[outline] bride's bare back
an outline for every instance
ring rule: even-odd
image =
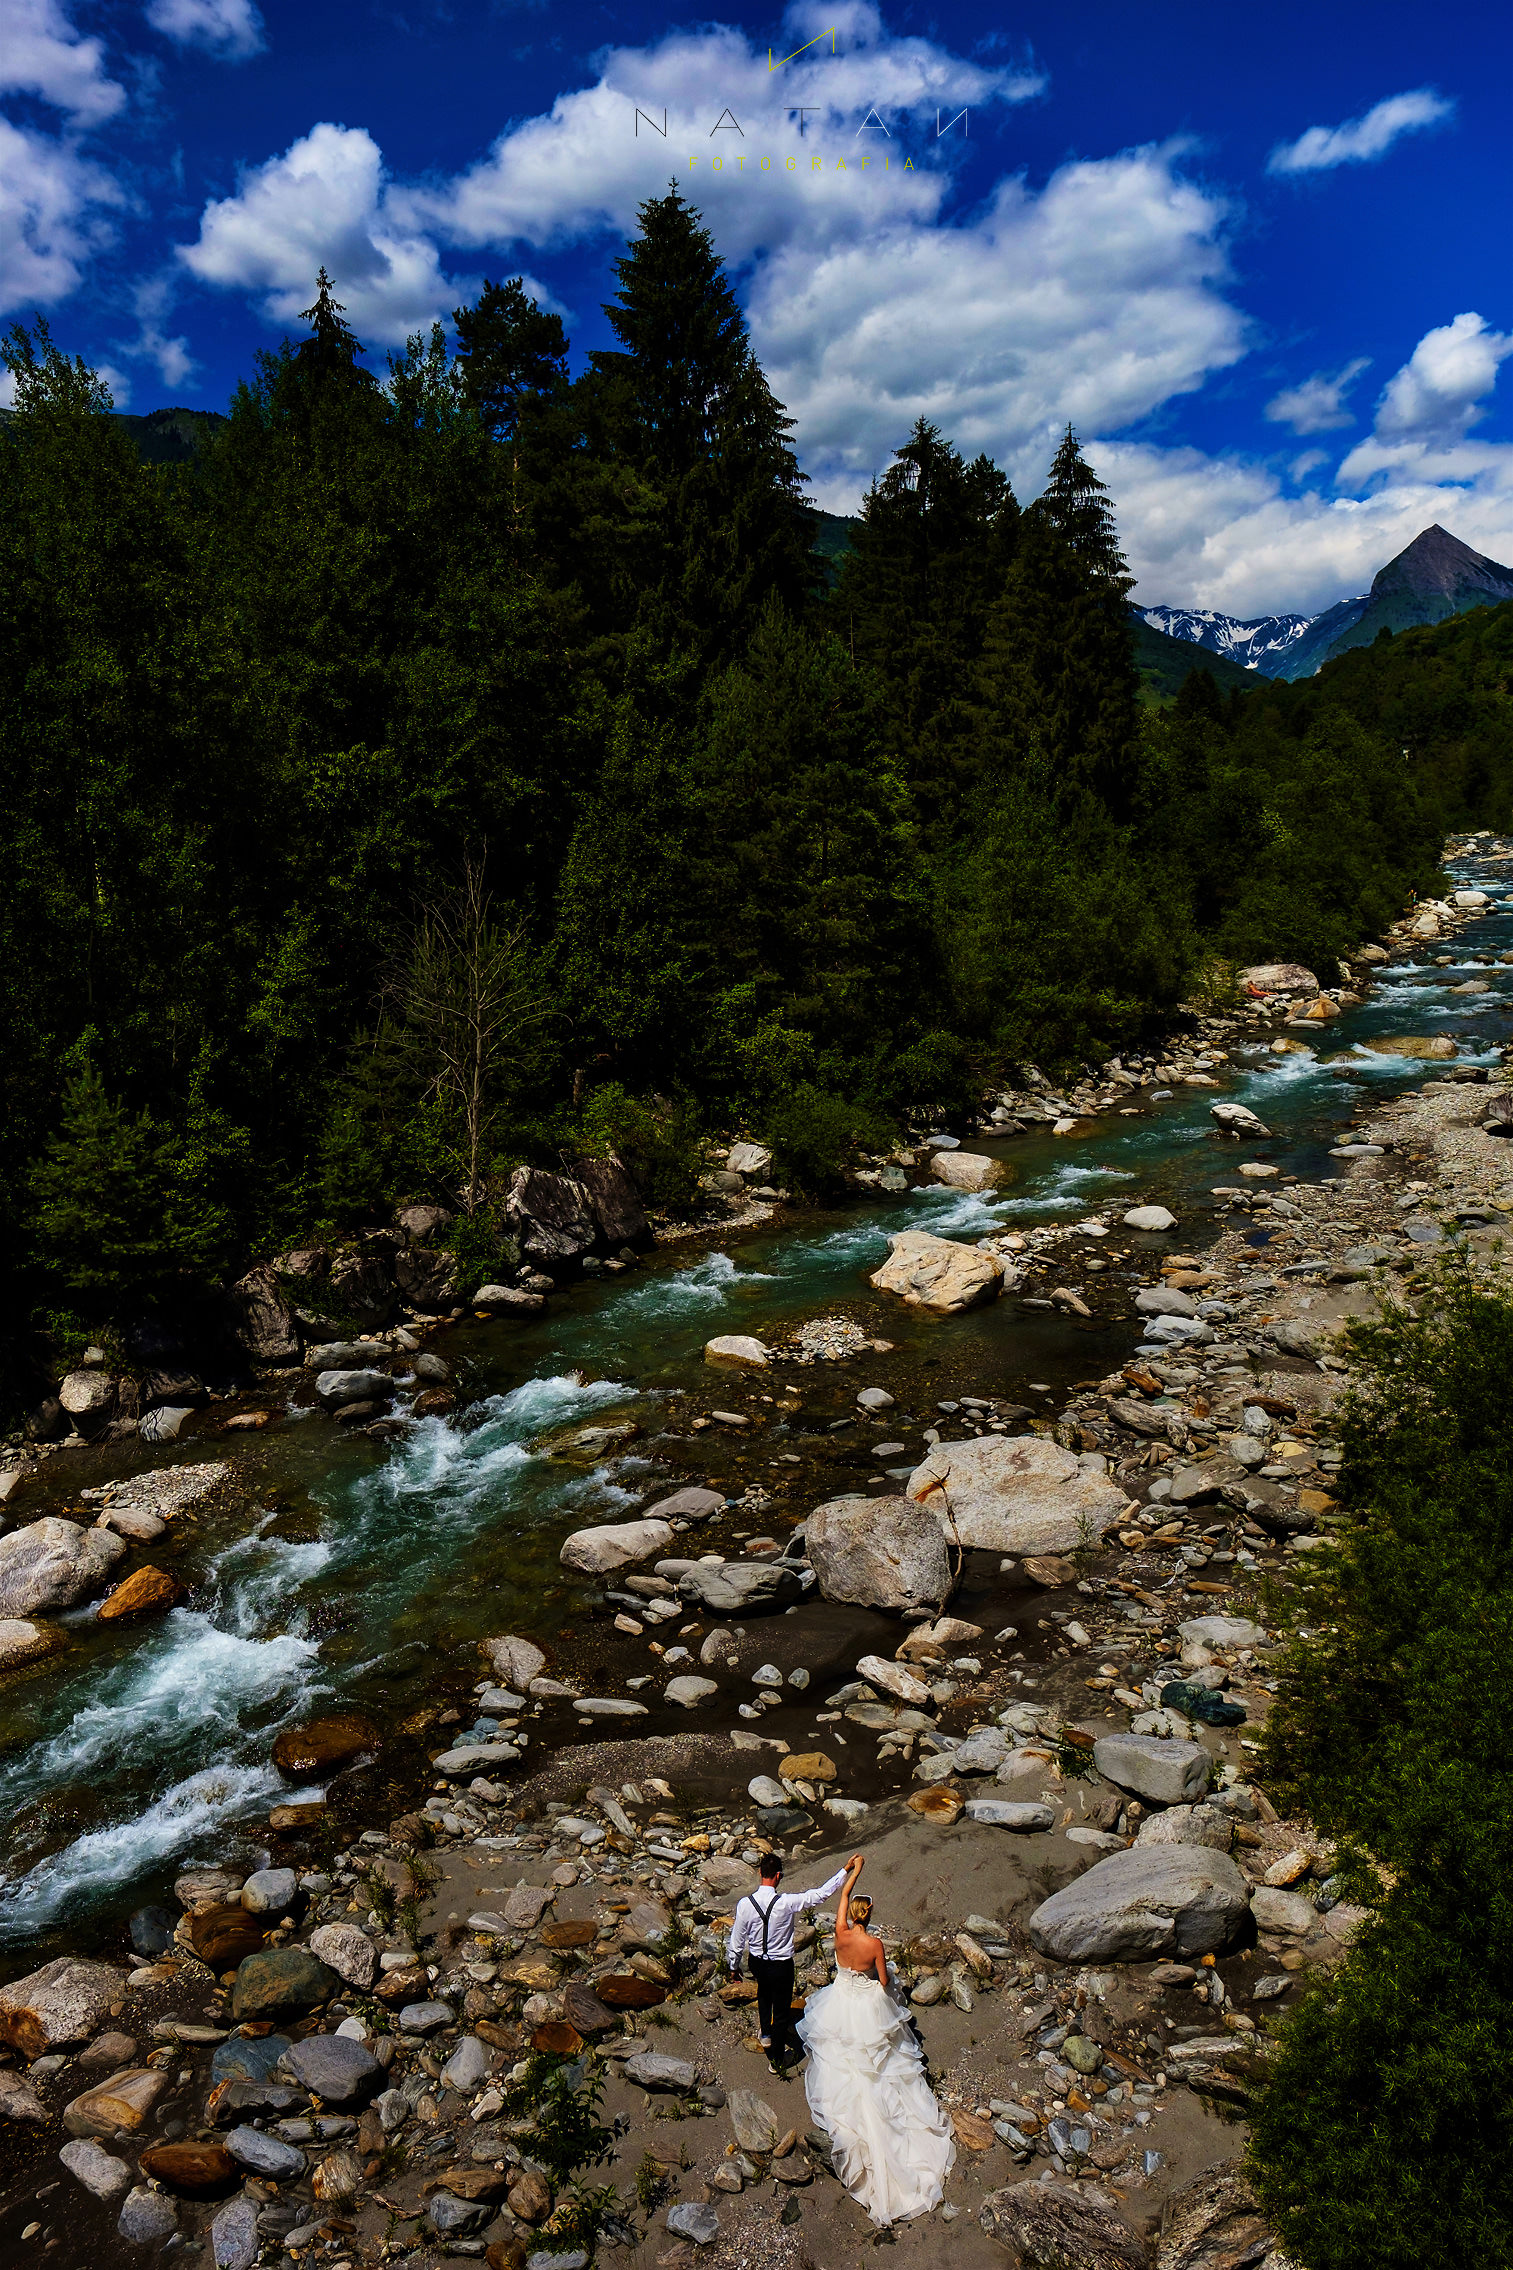
[[[837,1967],[865,1976],[872,1975],[886,1988],[887,1984],[885,1951],[881,1940],[866,1929],[864,1922],[853,1921],[850,1911],[851,1898],[863,1865],[862,1857],[858,1854],[848,1864],[848,1875],[839,1897],[835,1935]],[[863,1902],[864,1907],[870,1915],[870,1902]]]

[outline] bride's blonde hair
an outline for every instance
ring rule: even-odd
[[[848,1921],[854,1925],[865,1927],[870,1917],[873,1904],[869,1896],[859,1895],[848,1901]]]

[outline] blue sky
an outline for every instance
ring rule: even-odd
[[[600,306],[638,202],[676,174],[704,210],[733,272],[818,502],[848,510],[921,411],[970,451],[988,449],[1031,497],[1069,419],[1113,489],[1141,597],[1240,613],[1321,606],[1364,587],[1384,560],[1433,519],[1496,558],[1513,559],[1513,437],[1508,232],[1513,203],[1509,10],[1496,0],[1436,12],[1384,0],[1223,11],[1206,4],[882,8],[861,0],[713,12],[473,0],[0,0],[0,310],[24,320],[43,309],[60,340],[107,367],[120,406],[222,405],[256,350],[293,327],[323,260],[374,358],[494,278],[521,271],[565,314],[577,356],[607,339]]]

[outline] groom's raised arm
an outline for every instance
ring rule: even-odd
[[[847,1869],[843,1866],[824,1884],[796,1895],[796,1903],[806,1908],[824,1904],[838,1892],[846,1879]]]

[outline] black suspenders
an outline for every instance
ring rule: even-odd
[[[774,1891],[773,1896],[765,1909],[758,1906],[753,1894],[747,1894],[746,1898],[756,1914],[760,1917],[762,1926],[762,1940],[761,1959],[767,1961],[770,1925],[778,1894]]]

